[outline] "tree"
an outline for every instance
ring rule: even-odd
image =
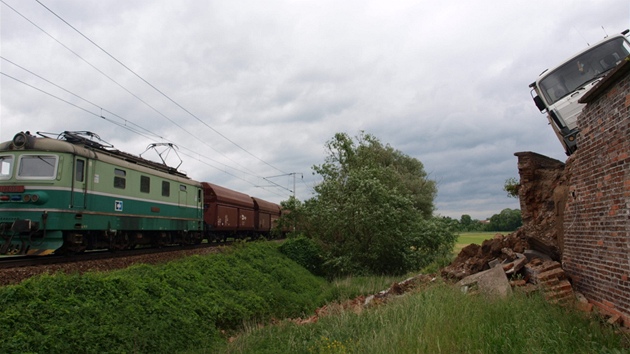
[[[460,222],[456,219],[446,216],[441,216],[440,218],[442,223],[451,229],[457,231],[461,231],[461,229]]]
[[[463,214],[460,219],[460,225],[464,228],[465,228],[469,227],[472,223],[473,221],[470,215],[466,214]]]
[[[511,210],[513,209],[505,208],[500,213],[492,216],[489,221],[491,221],[486,226],[486,231],[514,231],[520,227],[522,223],[521,211],[517,209]]]
[[[300,200],[291,195],[288,200],[281,202],[282,217],[278,221],[272,232],[276,234],[288,234],[290,237],[295,236],[300,233],[301,229],[305,227],[305,222],[304,207]]]
[[[362,133],[354,140],[344,133],[338,133],[326,145],[329,154],[322,165],[313,166],[313,170],[322,177],[322,182],[314,187],[317,196],[304,203],[305,215],[304,232],[308,237],[318,241],[324,253],[324,267],[329,275],[366,273],[377,274],[400,274],[429,263],[437,256],[450,251],[455,241],[454,233],[436,229],[438,222],[431,218],[434,208],[433,201],[437,192],[435,182],[428,179],[421,161],[404,154],[388,145],[384,145],[374,136]]]
[[[476,219],[472,219],[472,217],[471,216],[467,214],[463,214],[460,219],[459,224],[459,231],[466,232],[476,231],[480,231],[482,230],[484,225],[478,220]]]
[[[508,198],[509,197],[516,198],[520,197],[519,196],[520,183],[516,178],[512,177],[506,180],[503,188],[507,193]]]

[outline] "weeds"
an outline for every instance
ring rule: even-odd
[[[321,318],[314,324],[299,326],[289,324],[253,330],[222,351],[230,353],[451,353],[563,353],[624,352],[622,338],[610,328],[602,327],[597,321],[571,309],[551,305],[539,296],[527,297],[519,293],[507,299],[489,299],[482,296],[463,295],[459,290],[443,284],[437,284],[420,292],[409,294],[387,304],[363,312],[359,315],[349,311],[338,315]]]
[[[158,266],[138,265],[120,271],[79,275],[46,275],[28,280],[19,285],[0,287],[0,352],[63,353],[241,353],[596,353],[625,353],[623,336],[614,333],[613,329],[570,309],[551,305],[539,296],[527,296],[517,293],[505,300],[493,300],[478,296],[464,295],[458,290],[439,283],[363,311],[359,314],[339,308],[334,314],[320,317],[317,323],[305,325],[275,319],[311,316],[316,308],[328,302],[339,302],[383,290],[401,279],[390,277],[357,277],[340,279],[330,283],[318,278],[283,255],[270,243],[252,243],[220,255],[196,256]]]

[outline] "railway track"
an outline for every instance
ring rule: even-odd
[[[188,250],[198,250],[208,248],[231,245],[232,241],[220,243],[204,243],[194,246],[175,246],[156,248],[141,248],[129,250],[121,250],[117,251],[101,250],[91,251],[79,254],[65,255],[33,256],[0,256],[0,269],[7,269],[25,267],[36,267],[72,263],[88,261],[94,261],[137,256],[157,254]]]

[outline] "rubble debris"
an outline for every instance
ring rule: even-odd
[[[500,297],[505,297],[509,295],[514,287],[528,294],[535,292],[541,292],[548,301],[555,303],[561,303],[574,302],[576,298],[568,278],[558,262],[536,258],[529,262],[523,254],[518,253],[517,259],[508,263],[504,262],[490,269],[470,275],[459,281],[456,285],[461,287],[464,292],[479,292],[490,295],[496,295]],[[514,279],[508,281],[508,274]]]
[[[529,261],[534,260],[532,259],[538,258],[542,260],[553,260],[549,256],[541,252],[534,250],[529,249],[524,251],[524,254],[528,260]]]
[[[547,255],[542,258],[532,258],[531,262],[524,254],[532,256],[538,253],[525,250],[521,253],[503,247],[500,254],[505,258],[499,263],[497,258],[492,260],[486,265],[489,269],[469,275],[460,279],[457,285],[462,287],[466,291],[471,290],[489,294],[494,294],[504,297],[510,293],[512,288],[518,288],[528,294],[539,290],[550,301],[556,303],[564,303],[576,300],[572,286],[560,263],[548,259]],[[494,238],[494,247],[504,239]],[[442,273],[454,274],[445,268]],[[481,256],[476,259],[486,259]],[[462,263],[466,266],[471,263]]]
[[[503,268],[506,274],[506,275],[510,275],[515,274],[521,270],[528,261],[527,257],[523,254],[519,253],[516,253],[516,259],[508,263],[504,263]]]
[[[591,303],[583,303],[579,302],[577,305],[577,308],[582,311],[586,313],[591,313],[593,310],[593,306],[595,306]]]
[[[610,325],[621,324],[622,320],[620,315],[616,314],[615,314],[608,319],[607,323],[612,324]]]
[[[493,239],[484,241],[481,245],[471,245],[464,247],[453,262],[441,271],[442,277],[460,281],[465,278],[483,271],[499,269],[511,280],[508,284],[526,293],[541,291],[549,301],[561,303],[569,299],[575,299],[571,283],[558,262],[562,256],[562,244],[564,208],[568,195],[568,183],[564,163],[533,152],[522,152],[514,154],[518,157],[518,166],[520,178],[519,197],[523,226],[514,232],[505,236],[497,234]]]
[[[315,314],[307,318],[302,318],[290,319],[291,322],[300,325],[315,323],[322,317],[350,310],[359,315],[367,307],[381,304],[387,301],[391,296],[400,296],[423,284],[433,283],[437,279],[430,275],[420,274],[402,281],[393,284],[389,288],[378,293],[367,297],[361,296],[340,304],[327,304],[315,310]]]
[[[459,254],[453,262],[442,270],[441,275],[446,278],[460,280],[465,277],[491,268],[488,263],[494,260],[499,260],[500,263],[507,259],[510,262],[516,259],[516,253],[523,253],[528,247],[527,242],[513,234],[505,236],[498,233],[493,239],[483,241],[481,245],[472,244],[463,248]]]
[[[511,294],[512,289],[505,272],[501,266],[496,266],[490,269],[468,276],[458,282],[456,285],[461,287],[464,292],[468,292],[472,289],[477,290],[483,294],[491,296],[506,297]]]
[[[580,292],[576,291],[574,291],[575,296],[578,303],[588,303],[588,301],[586,297]]]
[[[428,275],[420,274],[419,275],[409,278],[403,281],[392,284],[389,288],[378,293],[367,297],[364,302],[365,307],[378,303],[382,303],[387,299],[392,296],[402,295],[407,292],[417,287],[418,285],[430,283],[436,280],[436,278]]]
[[[507,259],[511,261],[515,259],[514,253],[522,253],[530,260],[534,258],[549,259],[557,261],[561,259],[562,223],[564,206],[567,196],[566,178],[563,174],[565,165],[561,162],[532,152],[515,153],[519,160],[518,165],[520,177],[519,194],[523,226],[513,233],[506,236],[496,235],[493,239],[484,241],[481,245],[471,245],[464,247],[452,264],[442,270],[442,276],[453,279],[460,280],[469,275],[490,269],[488,263],[496,259],[502,262]]]

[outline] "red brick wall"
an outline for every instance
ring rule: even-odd
[[[587,98],[588,103],[578,121],[581,132],[578,138],[578,151],[567,160],[567,172],[569,176],[569,194],[564,213],[564,246],[562,262],[564,270],[571,276],[575,289],[583,293],[591,302],[612,314],[620,314],[628,325],[630,318],[630,112],[630,68],[623,70],[617,70],[615,75],[593,95]],[[630,66],[626,62],[623,67]]]

